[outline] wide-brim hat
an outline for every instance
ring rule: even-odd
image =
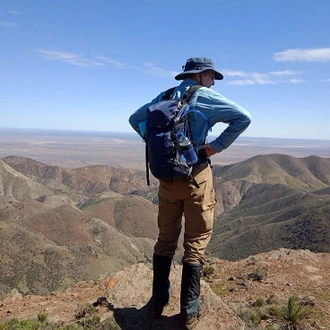
[[[216,71],[213,61],[211,59],[203,57],[199,57],[201,58],[189,58],[186,62],[186,64],[182,67],[183,71],[183,72],[175,76],[176,81],[177,80],[181,80],[185,79],[187,75],[192,74],[199,73],[207,70],[211,70],[214,71],[215,75],[214,79],[217,80],[222,80],[223,76],[220,72]]]

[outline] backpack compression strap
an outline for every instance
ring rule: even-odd
[[[183,100],[188,103],[191,98],[196,91],[203,86],[199,85],[194,85],[190,87],[189,87],[187,91],[184,93]],[[168,89],[165,93],[162,100],[168,100],[172,99],[172,94],[176,87],[175,87]]]
[[[146,175],[147,185],[150,186],[150,181],[149,166],[148,149],[148,142],[146,139],[145,152],[145,157],[146,171]]]
[[[168,89],[163,97],[164,102],[166,100],[170,100],[173,92],[176,87],[174,87],[169,89]]]
[[[202,87],[204,86],[201,85],[194,85],[190,87],[189,88],[185,93],[183,97],[183,100],[187,103],[188,103],[195,92]]]

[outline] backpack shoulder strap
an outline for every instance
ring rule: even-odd
[[[176,87],[171,87],[173,88],[168,89],[163,97],[164,102],[166,100],[170,100],[173,92],[175,88]]]
[[[183,100],[187,103],[188,103],[190,99],[193,95],[199,88],[204,87],[200,85],[194,85],[190,87],[189,88],[185,93],[183,97]],[[173,92],[176,87],[171,87],[173,88],[168,89],[165,93],[163,97],[163,100],[171,100]]]
[[[195,92],[202,87],[204,86],[201,85],[194,85],[190,87],[189,88],[185,93],[183,97],[183,100],[187,103],[188,103]]]

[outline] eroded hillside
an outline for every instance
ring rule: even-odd
[[[330,174],[330,159],[325,159],[318,157],[309,157],[300,159],[284,155],[268,155],[264,156],[257,156],[240,163],[224,167],[214,166],[215,187],[224,211],[216,214],[214,234],[209,246],[209,251],[217,257],[230,260],[236,260],[247,257],[252,254],[269,251],[283,247],[298,249],[309,249],[316,252],[321,251],[330,252],[330,247],[328,243],[330,239],[330,224],[328,215],[330,211],[330,196],[329,192]]]
[[[23,294],[34,293],[48,294],[55,290],[61,290],[81,280],[94,280],[103,274],[111,274],[131,264],[150,261],[157,232],[157,181],[153,180],[150,188],[146,183],[144,171],[113,168],[101,165],[68,170],[55,166],[49,166],[31,159],[16,157],[5,157],[0,162],[0,257],[2,261],[0,279],[0,292],[5,294],[15,287]],[[256,254],[281,248],[308,249],[314,252],[330,252],[329,241],[330,232],[328,216],[330,209],[330,159],[317,157],[297,158],[276,154],[253,157],[243,162],[225,166],[213,166],[217,202],[214,233],[207,253],[221,259],[238,260]],[[181,244],[175,259],[179,261],[182,254]]]

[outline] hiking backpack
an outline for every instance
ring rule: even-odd
[[[198,85],[193,85],[185,93],[182,99],[171,99],[174,88],[167,90],[162,101],[152,105],[147,108],[147,129],[145,137],[146,147],[146,166],[147,184],[150,185],[149,172],[149,168],[154,177],[165,182],[171,182],[185,179],[191,177],[193,180],[192,173],[193,164],[188,164],[183,154],[184,150],[180,147],[178,138],[183,135],[187,137],[192,143],[197,154],[196,146],[192,140],[188,116],[189,112],[197,110],[191,109],[188,103],[195,92],[202,86]],[[206,117],[200,112],[206,120],[207,121]]]

